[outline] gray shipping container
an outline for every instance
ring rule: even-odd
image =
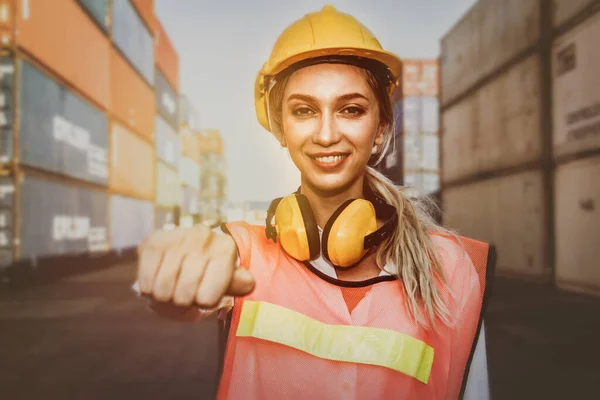
[[[154,84],[154,61],[155,63],[153,37],[146,27],[143,21],[129,0],[113,0],[112,11],[112,32],[113,40],[116,45],[144,78],[152,87]]]
[[[118,250],[137,247],[147,235],[149,235],[154,229],[154,205],[149,201],[139,200],[118,195],[112,195],[110,199],[110,216],[111,238],[111,249]]]
[[[155,132],[156,154],[158,159],[175,168],[179,167],[181,148],[180,138],[178,134],[162,117],[157,115],[155,119]]]
[[[13,151],[13,135],[14,87],[14,57],[4,56],[0,58],[0,147],[1,162],[7,162],[12,159]]]
[[[173,90],[164,76],[157,68],[156,71],[156,84],[155,88],[156,96],[156,104],[159,114],[163,116],[167,122],[169,122],[176,131],[179,131],[180,119],[180,106],[177,93]]]
[[[69,176],[98,184],[107,185],[108,179],[108,120],[106,115],[83,100],[77,95],[58,84],[25,60],[17,60],[21,67],[21,77],[19,87],[20,124],[19,128],[20,160],[22,164]],[[3,143],[12,141],[6,135],[12,136],[12,129],[3,129]],[[12,146],[3,150],[3,159],[12,159]]]
[[[191,187],[182,187],[182,210],[181,208],[183,214],[189,214],[194,215],[200,213],[199,203],[200,199],[199,191]]]
[[[18,241],[13,237],[14,199],[15,182],[13,177],[0,177],[0,224],[3,228],[0,232],[0,245],[4,255],[9,254],[15,242],[20,243],[20,259],[33,259],[46,256],[102,251],[107,250],[107,238],[108,234],[107,223],[107,195],[103,191],[48,181],[38,177],[25,175],[20,181],[20,217],[19,223],[20,235]],[[4,262],[9,261],[3,256]]]
[[[77,0],[84,9],[99,25],[105,33],[108,33],[108,10],[109,0]]]
[[[436,133],[439,129],[439,103],[437,97],[431,96],[411,96],[404,99],[404,132],[413,134],[416,133]]]
[[[188,126],[192,130],[198,129],[198,114],[196,110],[193,106],[190,101],[186,96],[182,95],[180,98],[179,106],[180,110],[180,123]]]
[[[175,211],[171,208],[156,208],[155,215],[155,229],[163,229],[171,227],[174,227],[175,223]]]

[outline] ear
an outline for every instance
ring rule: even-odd
[[[386,128],[387,130],[387,125],[385,124],[380,124],[377,131],[375,138],[374,144],[378,146],[380,146],[384,143]]]
[[[286,148],[287,147],[287,143],[285,139],[285,136],[282,134],[280,134],[279,141],[282,148]]]

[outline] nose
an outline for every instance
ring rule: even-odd
[[[341,140],[342,135],[339,132],[335,117],[329,113],[323,113],[320,122],[320,124],[316,130],[313,135],[313,141],[314,143],[324,147],[328,147],[337,143]]]

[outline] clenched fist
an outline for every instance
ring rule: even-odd
[[[212,308],[218,305],[224,296],[244,296],[254,289],[254,279],[248,271],[236,266],[237,248],[233,239],[229,235],[213,232],[208,226],[198,225],[191,228],[181,228],[171,231],[157,231],[147,237],[138,250],[138,279],[140,291],[160,302],[173,303],[178,306],[185,307],[196,305],[202,308]]]

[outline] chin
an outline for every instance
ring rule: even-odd
[[[306,182],[309,185],[317,192],[323,195],[336,195],[341,193],[349,189],[352,185],[354,181],[353,179],[344,178],[342,179],[339,177],[329,176],[331,177],[319,177],[315,179],[307,179]]]

